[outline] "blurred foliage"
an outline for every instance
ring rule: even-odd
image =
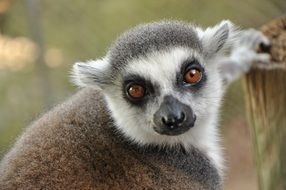
[[[44,42],[44,50],[56,49],[61,51],[63,64],[58,65],[51,63],[57,59],[46,60],[47,63],[56,67],[42,67],[49,77],[45,78],[49,90],[42,93],[43,83],[39,82],[42,76],[38,74],[37,63],[29,64],[20,71],[0,70],[0,157],[14,141],[19,132],[41,113],[50,108],[55,104],[65,99],[77,90],[69,83],[69,71],[73,63],[79,60],[94,59],[103,56],[111,42],[125,30],[140,23],[154,21],[162,19],[176,19],[188,21],[204,26],[213,25],[223,19],[229,19],[243,27],[258,27],[269,20],[283,14],[286,9],[286,0],[244,0],[240,1],[234,0],[223,0],[219,1],[209,0],[120,0],[96,0],[92,1],[82,0],[71,1],[67,0],[40,0],[41,5],[38,17],[40,21],[41,32]],[[21,37],[33,39],[28,11],[27,0],[11,0],[12,6],[5,14],[1,13],[1,30],[3,34],[12,38]],[[230,88],[227,96],[224,109],[224,120],[228,120],[234,117],[244,117],[242,92],[239,81]]]

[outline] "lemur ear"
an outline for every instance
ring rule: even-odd
[[[200,33],[199,35],[202,41],[203,48],[203,52],[206,57],[209,58],[213,56],[220,51],[226,47],[228,47],[232,44],[234,36],[235,31],[235,27],[234,26],[230,21],[226,20],[224,20],[218,24],[213,27],[210,27],[205,30],[206,31],[202,31],[198,32]]]
[[[102,89],[104,85],[108,83],[108,77],[109,67],[110,65],[107,58],[102,58],[104,59],[93,60],[85,62],[78,62],[73,65],[72,74],[71,76],[73,83],[80,87],[91,86],[98,87],[96,88]]]

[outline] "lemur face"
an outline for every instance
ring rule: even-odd
[[[176,138],[184,134],[186,135],[192,133],[192,129],[203,127],[206,120],[213,115],[218,108],[222,91],[221,88],[221,81],[216,67],[207,65],[203,57],[193,49],[180,47],[176,47],[163,51],[153,52],[141,58],[134,59],[126,64],[124,69],[120,73],[118,78],[113,85],[108,86],[105,90],[107,101],[111,110],[114,117],[117,118],[118,126],[126,133],[137,134],[133,136],[140,136],[144,134],[144,139],[152,137],[165,139]]]
[[[161,52],[154,52],[142,58],[136,59],[127,64],[126,68],[122,76],[122,94],[126,103],[130,105],[130,109],[139,110],[138,120],[145,120],[145,126],[148,126],[149,130],[157,133],[161,135],[165,135],[174,136],[182,134],[186,132],[195,125],[196,117],[200,115],[194,107],[197,106],[195,102],[199,101],[197,97],[203,90],[207,81],[207,75],[203,64],[203,60],[190,49],[186,48],[169,48],[171,49]]]
[[[165,22],[153,23],[139,26],[123,34],[113,45],[103,59],[86,63],[77,63],[74,67],[74,78],[76,83],[81,86],[89,85],[99,88],[105,96],[109,108],[119,130],[128,138],[138,143],[145,144],[172,144],[181,143],[188,139],[196,140],[204,137],[202,135],[214,131],[207,126],[215,123],[222,95],[222,84],[218,69],[214,60],[219,50],[223,47],[229,36],[230,23],[226,21],[214,27],[204,31],[187,24],[179,22]]]

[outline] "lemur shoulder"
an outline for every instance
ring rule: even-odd
[[[259,61],[266,65],[269,61],[269,56],[265,54],[256,54],[255,47],[260,43],[269,44],[268,40],[259,32],[254,30],[237,31],[230,21],[223,21],[219,24],[204,30],[187,23],[175,21],[163,21],[138,26],[126,32],[116,40],[105,56],[101,59],[84,63],[76,63],[73,68],[73,79],[76,84],[83,88],[67,101],[51,110],[29,126],[0,163],[0,189],[188,189],[199,190],[222,189],[224,165],[219,140],[218,123],[219,111],[225,87],[230,82],[249,70],[253,61]],[[223,53],[225,48],[231,48],[229,56]]]

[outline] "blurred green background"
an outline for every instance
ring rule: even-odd
[[[8,150],[24,127],[44,112],[73,94],[77,90],[69,81],[69,73],[73,63],[80,60],[95,59],[104,55],[107,48],[117,36],[127,29],[140,23],[165,19],[176,19],[183,20],[203,26],[213,25],[224,19],[229,19],[241,27],[258,27],[272,19],[286,13],[286,0],[216,0],[95,0],[91,1],[83,0],[0,0],[0,135],[0,158]],[[244,112],[243,93],[239,80],[230,87],[226,96],[222,117],[224,143],[226,147],[226,154],[230,167],[226,185],[228,189],[256,189],[255,175],[251,150],[251,145]]]

